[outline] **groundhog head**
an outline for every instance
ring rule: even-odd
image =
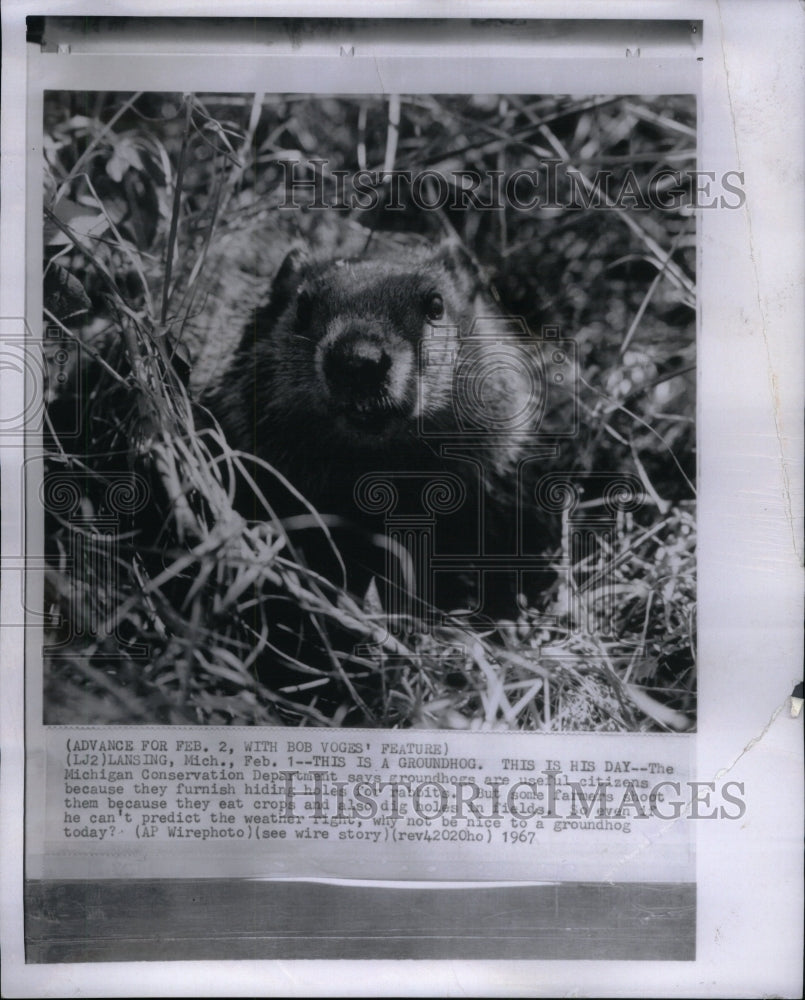
[[[301,251],[291,251],[274,281],[269,309],[262,317],[263,329],[255,330],[255,361],[263,352],[277,368],[277,404],[297,413],[318,414],[327,419],[327,432],[371,448],[408,433],[419,422],[443,418],[451,408],[458,338],[473,318],[480,291],[479,278],[468,256],[459,247],[447,246],[432,254],[411,253],[392,259],[370,258],[316,262]]]
[[[439,465],[440,446],[447,440],[471,445],[476,440],[498,472],[510,471],[522,446],[524,428],[540,392],[521,342],[510,342],[493,331],[493,337],[474,336],[479,319],[494,323],[496,311],[467,252],[448,243],[434,249],[320,261],[297,249],[287,255],[274,281],[269,302],[245,329],[237,356],[209,403],[234,446],[257,455],[278,468],[309,496],[330,492],[337,478],[347,492],[350,479],[368,469],[398,468],[424,472]]]

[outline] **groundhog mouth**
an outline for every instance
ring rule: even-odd
[[[338,410],[338,421],[346,431],[380,438],[391,436],[409,422],[411,416],[401,405],[386,398],[379,398],[352,400],[341,405]]]
[[[365,441],[390,438],[410,420],[412,409],[413,351],[410,345],[394,332],[363,319],[347,316],[331,321],[325,336],[316,347],[315,369],[328,409],[334,416],[337,429],[354,440],[358,436]]]

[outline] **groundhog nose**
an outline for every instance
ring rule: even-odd
[[[329,387],[337,395],[353,398],[365,398],[377,396],[385,387],[388,374],[392,365],[392,357],[379,342],[364,336],[355,336],[345,335],[330,345],[322,360],[323,371]]]

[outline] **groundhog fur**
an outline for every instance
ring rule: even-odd
[[[522,417],[534,411],[534,384],[521,343],[476,335],[478,316],[494,322],[496,310],[468,253],[453,243],[350,259],[316,259],[302,249],[291,250],[276,276],[267,305],[255,312],[228,367],[202,401],[220,424],[230,445],[271,465],[332,525],[353,528],[338,539],[348,569],[348,588],[360,598],[371,578],[382,576],[385,551],[357,541],[383,532],[383,513],[372,514],[356,501],[356,486],[369,474],[387,475],[398,495],[395,516],[423,516],[423,483],[447,472],[461,481],[465,496],[457,509],[435,515],[435,552],[445,553],[509,552],[512,546],[519,502],[518,467],[530,440]],[[306,511],[277,477],[257,465],[250,471],[279,517],[291,518]],[[459,574],[438,605],[472,606],[472,574]],[[266,512],[250,490],[240,491],[238,505],[245,517],[265,518]],[[314,547],[301,544],[307,558]]]

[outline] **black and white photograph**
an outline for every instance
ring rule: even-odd
[[[46,610],[59,625],[45,632],[44,722],[167,723],[602,732],[689,731],[696,718],[695,424],[697,127],[695,96],[437,95],[363,96],[51,92],[45,94],[44,305],[48,372],[46,469],[42,486],[47,551]],[[738,203],[735,186],[716,196]]]
[[[347,3],[338,12],[308,0],[239,0],[226,9],[126,0],[107,5],[11,0],[4,5],[0,302],[2,881],[4,996],[347,995],[799,996],[802,952],[802,389],[803,357],[802,12],[793,0],[670,2],[543,0]]]

